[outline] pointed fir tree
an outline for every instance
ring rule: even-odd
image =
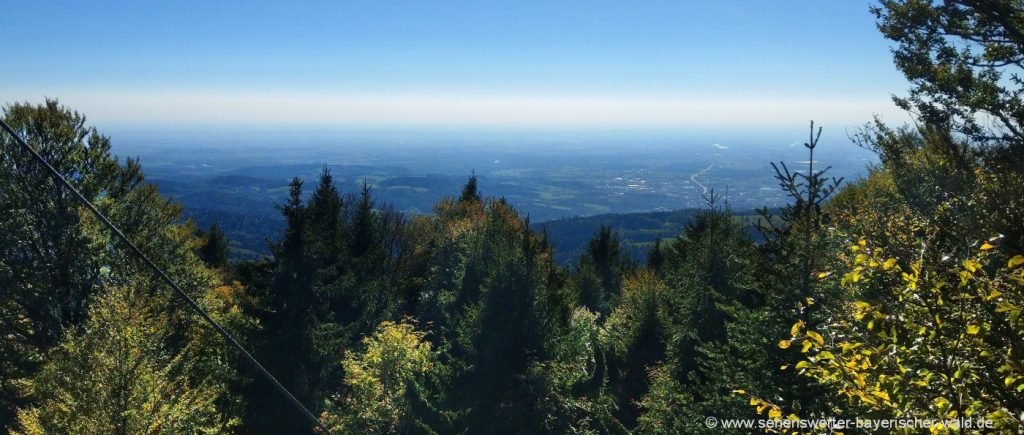
[[[225,269],[228,263],[228,244],[226,236],[217,223],[213,223],[207,232],[200,233],[200,236],[203,240],[203,244],[199,249],[198,254],[207,266],[216,269]]]
[[[282,239],[272,247],[274,255],[266,316],[257,354],[264,364],[307,408],[316,412],[322,403],[322,396],[318,384],[323,358],[317,358],[313,351],[312,332],[316,326],[316,312],[319,307],[313,291],[314,263],[307,252],[308,211],[302,200],[302,180],[295,178],[290,182],[288,200],[279,208],[286,221],[286,226]],[[271,385],[257,380],[250,385],[247,416],[247,426],[277,433],[308,433],[312,429],[309,422],[290,407],[280,395],[275,393]]]
[[[609,226],[603,224],[588,243],[586,252],[581,258],[577,268],[577,274],[580,278],[579,282],[581,303],[589,309],[606,316],[618,303],[621,291],[622,279],[632,268],[630,261],[622,251],[617,232]]]
[[[374,208],[375,204],[371,193],[371,189],[368,183],[364,180],[361,190],[352,221],[351,235],[349,248],[351,256],[355,259],[366,259],[373,255],[378,241],[377,236],[377,218]]]
[[[462,189],[459,199],[460,202],[471,202],[480,201],[481,197],[478,191],[478,180],[474,171]]]

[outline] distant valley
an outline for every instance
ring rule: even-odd
[[[615,227],[634,258],[642,258],[655,239],[677,236],[688,218],[705,203],[703,197],[710,189],[727,197],[733,210],[750,210],[762,206],[776,207],[782,200],[769,163],[779,159],[797,171],[807,164],[803,149],[797,142],[776,140],[765,146],[753,140],[729,145],[668,138],[626,139],[585,141],[569,139],[547,142],[504,140],[467,141],[441,140],[411,143],[396,137],[359,136],[215,138],[198,135],[120,135],[119,155],[139,157],[152,184],[184,206],[185,214],[203,228],[217,222],[228,234],[232,257],[254,259],[268,254],[267,241],[279,237],[284,222],[276,206],[284,202],[291,177],[304,179],[309,194],[324,167],[331,171],[339,191],[355,195],[364,182],[370,186],[379,206],[385,204],[408,214],[429,214],[440,198],[456,195],[471,174],[476,174],[483,196],[503,197],[529,217],[536,228],[546,226],[561,263],[570,260],[601,223]],[[822,163],[833,166],[832,174],[850,179],[862,175],[872,155],[840,139],[833,148],[824,148]]]

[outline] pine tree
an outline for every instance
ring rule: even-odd
[[[272,267],[273,275],[269,288],[267,312],[257,355],[268,369],[310,410],[319,409],[322,399],[318,386],[321,360],[314,355],[312,332],[316,324],[317,301],[313,292],[314,263],[307,252],[308,211],[302,200],[302,180],[295,178],[291,181],[288,200],[280,208],[287,224],[282,240],[273,246],[274,259]],[[310,422],[300,415],[266,382],[256,379],[248,393],[247,426],[280,433],[306,433],[311,431]]]
[[[654,242],[648,254],[646,264],[647,267],[655,271],[660,270],[665,263],[666,259],[663,251],[662,240],[659,236]]]
[[[638,403],[649,392],[648,371],[665,362],[669,350],[667,342],[670,336],[668,312],[670,308],[668,291],[663,281],[649,269],[642,269],[627,278],[623,284],[622,301],[612,312],[605,324],[608,337],[607,347],[609,380],[608,393],[616,406],[614,418],[628,429],[634,427],[641,413]]]
[[[200,238],[204,239],[204,243],[199,249],[198,254],[207,266],[217,269],[225,269],[228,263],[228,245],[226,236],[217,223],[213,223],[207,232],[199,234]]]
[[[364,180],[352,223],[352,233],[349,247],[350,255],[355,259],[365,259],[370,260],[377,246],[377,219],[374,209],[374,201],[371,194],[371,188]]]
[[[319,268],[329,268],[336,265],[346,254],[346,223],[344,218],[345,206],[344,201],[334,184],[333,177],[326,166],[321,173],[319,182],[308,203],[308,210],[309,230],[311,255]]]
[[[478,181],[476,176],[474,172],[470,177],[467,182],[463,187],[459,199],[460,202],[465,202],[480,201],[482,197],[479,195],[477,183]]]
[[[632,270],[632,265],[628,258],[622,253],[617,233],[610,227],[602,224],[598,231],[588,243],[586,253],[580,258],[576,273],[580,290],[580,302],[586,307],[605,316],[617,305],[620,297],[623,276]]]
[[[539,400],[540,392],[530,386],[540,382],[531,368],[544,359],[551,326],[539,313],[557,313],[567,309],[552,306],[563,301],[549,282],[554,267],[550,253],[541,243],[541,237],[530,230],[527,221],[518,215],[505,201],[493,200],[466,203],[447,199],[437,205],[439,238],[435,263],[428,278],[420,322],[432,324],[439,341],[438,348],[446,350],[446,361],[452,372],[448,387],[443,393],[445,411],[461,416],[453,422],[456,430],[485,431],[536,431],[543,427],[543,412],[529,405]]]

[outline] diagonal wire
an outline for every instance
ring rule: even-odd
[[[329,430],[285,387],[228,332],[205,312],[186,292],[146,255],[115,225],[71,184],[43,157],[0,118],[0,126],[20,144],[23,149],[27,152],[52,175],[55,180],[66,188],[120,239],[161,279],[172,288],[179,297],[183,300],[230,344],[239,351],[244,358],[255,368],[312,423],[326,434],[330,434]]]

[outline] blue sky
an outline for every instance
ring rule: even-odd
[[[735,126],[753,128],[805,123],[812,118],[831,125],[854,126],[869,121],[874,113],[896,123],[906,119],[890,102],[890,94],[904,94],[907,84],[891,63],[888,43],[877,33],[867,2],[853,1],[472,1],[176,2],[49,2],[10,0],[5,3],[0,36],[7,56],[0,74],[0,102],[55,97],[90,116],[94,123],[118,126],[241,126],[255,124],[285,126],[451,126],[687,128]]]

